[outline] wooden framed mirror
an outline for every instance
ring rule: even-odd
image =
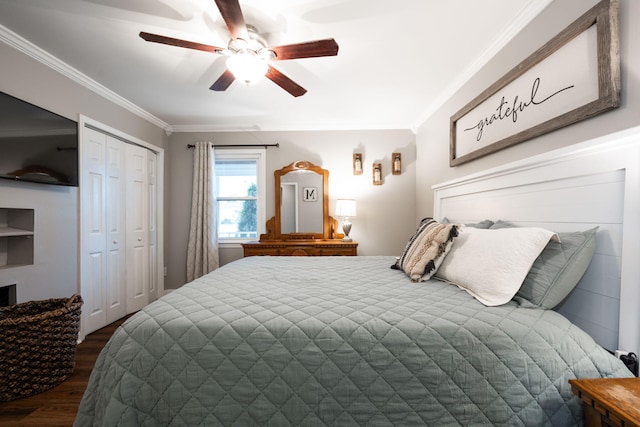
[[[328,171],[308,161],[296,161],[281,169],[274,171],[275,185],[275,216],[268,220],[266,225],[267,233],[260,236],[260,240],[305,240],[338,238],[335,232],[338,223],[329,214]]]

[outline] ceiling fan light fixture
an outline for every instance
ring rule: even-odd
[[[307,91],[290,78],[276,69],[270,66],[271,61],[278,61],[305,58],[313,58],[338,55],[339,46],[333,38],[277,46],[269,48],[266,40],[253,26],[246,24],[238,0],[214,0],[230,34],[230,39],[226,48],[155,34],[143,32],[138,34],[146,41],[219,54],[227,57],[226,64],[227,68],[209,88],[217,92],[225,91],[236,79],[248,84],[256,83],[263,75],[293,96],[298,97],[304,95]]]
[[[226,61],[226,65],[229,70],[238,80],[243,82],[248,85],[256,82],[262,78],[267,73],[269,66],[265,60],[251,51],[248,52],[244,51],[230,56]]]

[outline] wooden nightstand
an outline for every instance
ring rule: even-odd
[[[569,380],[573,393],[582,399],[584,411],[585,427],[608,426],[626,427],[631,426],[640,427],[640,378],[606,378],[602,379],[579,379]]]
[[[336,240],[328,239],[326,240],[282,240],[251,242],[242,244],[245,257],[252,256],[263,256],[267,255],[278,256],[357,256],[357,242],[345,242],[341,240]]]

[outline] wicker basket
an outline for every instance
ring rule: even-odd
[[[74,368],[82,300],[79,295],[74,295],[70,298],[53,299],[27,302],[7,307],[0,307],[0,401],[9,401],[26,397],[43,392],[61,383],[72,373]]]

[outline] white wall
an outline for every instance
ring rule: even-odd
[[[550,133],[453,168],[449,167],[449,120],[452,115],[598,2],[597,0],[555,0],[550,5],[440,108],[419,127],[416,138],[417,154],[417,204],[416,219],[433,213],[433,192],[429,189],[432,185],[513,161],[608,134],[640,124],[640,2],[636,0],[619,0],[621,76],[621,104],[619,108]]]
[[[185,146],[201,140],[222,144],[262,144],[280,143],[280,148],[267,148],[267,219],[275,215],[274,196],[274,171],[298,160],[306,160],[329,170],[330,215],[334,215],[336,198],[353,198],[357,200],[357,217],[351,219],[353,226],[350,236],[359,243],[358,251],[359,255],[398,255],[415,229],[415,136],[410,130],[382,130],[376,131],[262,132],[214,133],[177,133],[170,136],[167,152],[169,180],[166,184],[168,191],[169,220],[168,239],[171,243],[166,256],[168,272],[164,287],[177,288],[186,282],[186,250],[189,224],[192,164],[192,152]],[[363,153],[364,174],[356,177],[352,172],[352,155],[355,151]],[[393,152],[402,152],[403,175],[391,175],[391,156]],[[380,162],[383,166],[383,186],[373,186],[371,172],[373,162]],[[242,257],[242,248],[221,250],[220,259],[223,264]]]
[[[77,232],[77,218],[78,188],[1,180],[0,185],[0,207],[7,208],[34,209],[34,261],[32,265],[0,269],[0,287],[16,283],[16,297],[18,302],[43,299],[68,297],[78,291],[77,274],[77,253],[78,249]]]
[[[78,188],[57,186],[0,180],[0,207],[30,208],[35,210],[34,262],[33,266],[26,266],[0,269],[0,286],[16,283],[17,302],[43,299],[68,297],[78,290]],[[164,147],[168,136],[157,126],[96,94],[43,64],[3,43],[0,43],[0,90],[11,95],[77,121],[82,114],[154,145]]]

